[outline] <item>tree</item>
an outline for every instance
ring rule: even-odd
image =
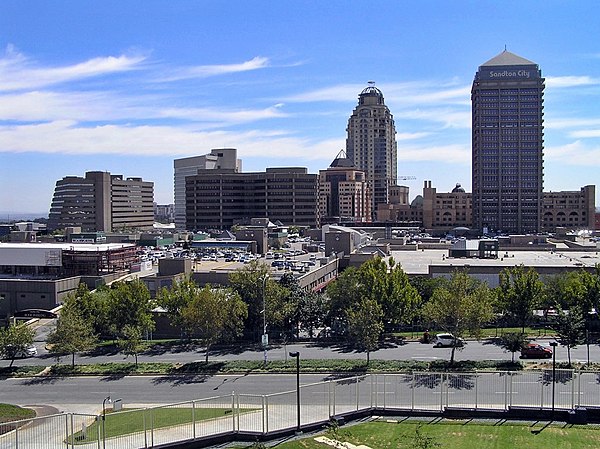
[[[109,327],[113,336],[118,338],[123,336],[123,330],[126,325],[132,326],[138,328],[143,331],[151,331],[154,327],[154,321],[152,317],[152,310],[154,306],[149,290],[143,282],[138,279],[130,282],[118,282],[114,283],[110,291],[108,311],[109,310],[110,323]]]
[[[191,276],[188,276],[179,281],[175,281],[170,288],[162,288],[157,297],[157,303],[166,310],[172,324],[176,326],[182,326],[183,324],[182,312],[185,307],[190,304],[197,294],[199,288],[197,284],[192,280]]]
[[[312,292],[306,292],[300,297],[299,312],[299,318],[300,328],[308,333],[309,337],[313,338],[315,329],[323,326],[327,311],[327,300],[324,294]]]
[[[510,315],[522,328],[522,333],[525,333],[525,327],[531,319],[535,310],[541,302],[542,297],[544,293],[544,285],[540,279],[538,273],[532,268],[526,269],[522,264],[513,268],[507,268],[501,271],[499,277],[499,286],[497,290],[498,299],[501,310]]]
[[[374,299],[382,307],[384,322],[393,326],[403,323],[411,322],[421,302],[418,292],[410,283],[407,276],[400,267],[391,258],[388,265],[382,258],[377,257],[364,263],[358,268],[350,268],[345,270],[336,281],[329,285],[327,289],[327,294],[331,300],[329,317],[332,322],[334,317],[345,316],[347,311],[353,308],[364,298]]]
[[[33,343],[34,335],[34,331],[28,326],[24,324],[19,324],[15,325],[10,325],[8,328],[0,329],[0,353],[11,360],[9,367],[12,367],[15,359],[19,354],[24,354]]]
[[[593,309],[595,309],[597,313],[600,313],[600,265],[596,264],[593,274],[582,269],[579,273],[580,280],[584,288],[584,292],[581,303],[584,312],[589,312]]]
[[[197,291],[190,303],[183,308],[181,314],[183,323],[187,331],[191,334],[195,334],[202,338],[206,346],[206,360],[208,363],[209,353],[212,345],[217,342],[228,340],[240,334],[243,328],[243,323],[247,315],[247,306],[235,292],[229,289],[212,289],[209,284],[202,289]]]
[[[276,311],[276,303],[279,291],[275,282],[269,278],[269,268],[255,260],[229,274],[229,284],[232,290],[236,292],[247,305],[248,309],[245,325],[245,329],[254,335],[258,339],[263,333],[263,309],[264,311],[267,323],[272,324],[274,321],[273,316]]]
[[[573,306],[567,311],[560,309],[557,310],[557,318],[554,325],[558,342],[563,346],[567,347],[568,355],[568,364],[571,365],[571,349],[585,342],[585,314],[581,307],[577,306]]]
[[[92,325],[94,333],[98,335],[105,335],[109,333],[108,325],[109,319],[109,288],[104,285],[100,286],[95,292],[90,292],[86,284],[80,283],[76,291],[69,294],[65,302],[69,301],[71,307],[76,310],[77,314],[84,320]]]
[[[143,341],[142,334],[142,330],[138,327],[130,325],[125,325],[122,332],[122,337],[118,343],[119,348],[126,356],[133,355],[135,358],[135,362],[136,368],[138,365],[138,354],[142,352],[146,347]]]
[[[451,333],[457,338],[463,337],[467,331],[478,338],[481,333],[481,326],[493,318],[493,307],[492,294],[486,284],[479,282],[472,278],[464,271],[455,271],[450,280],[445,280],[434,292],[430,300],[423,308],[423,316],[439,328]],[[450,363],[454,362],[456,344],[452,347]]]
[[[515,352],[520,351],[529,341],[523,333],[507,333],[502,336],[500,342],[502,348],[510,352],[511,352],[512,357],[511,361],[514,362]]]
[[[56,355],[58,359],[60,356],[69,354],[72,356],[71,365],[75,366],[75,353],[86,351],[93,348],[96,342],[96,336],[93,332],[93,326],[81,316],[73,305],[72,300],[65,303],[56,322],[55,329],[48,335],[47,342],[49,346],[49,353]]]
[[[377,301],[367,298],[363,298],[356,308],[347,310],[348,334],[351,343],[356,349],[366,351],[367,363],[368,365],[370,360],[370,352],[378,348],[379,341],[384,328],[383,323],[383,310]]]

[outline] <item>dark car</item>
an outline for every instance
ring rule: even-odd
[[[521,350],[521,358],[550,358],[552,355],[552,351],[550,348],[543,346],[539,344],[530,343],[525,346]]]

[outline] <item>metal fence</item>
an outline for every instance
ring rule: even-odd
[[[600,407],[600,372],[582,372],[562,369],[553,371],[443,373],[417,372],[410,374],[369,374],[300,386],[300,422],[301,426],[328,421],[331,417],[358,411],[378,410],[442,412],[447,409],[486,410],[506,411],[516,407],[540,409],[571,410],[580,407]],[[241,432],[259,435],[277,431],[296,428],[298,420],[296,390],[266,395],[234,394],[140,409],[125,410],[97,416],[69,413],[0,424],[0,449],[45,449],[64,448],[131,449],[148,448],[207,437]]]

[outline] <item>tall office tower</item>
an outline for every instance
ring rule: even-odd
[[[69,176],[57,181],[50,209],[48,225],[48,230],[64,229],[68,227],[81,227],[83,231],[115,231],[129,229],[152,229],[154,223],[153,196],[153,183],[137,178],[128,178],[124,179],[122,175],[112,175],[107,172],[93,171],[85,173],[85,177]]]
[[[535,233],[541,230],[541,221],[543,182],[543,103],[544,79],[537,64],[505,50],[478,68],[472,87],[472,184],[473,194],[472,203],[473,227],[481,232]]]
[[[371,219],[375,219],[378,204],[385,204],[389,202],[390,187],[396,185],[397,173],[397,147],[395,126],[393,116],[385,104],[382,92],[372,84],[359,94],[359,102],[348,121],[346,147],[347,158],[351,160],[356,168],[365,172],[371,195]]]
[[[242,169],[242,164],[241,160],[237,159],[237,149],[229,148],[212,149],[210,154],[179,159],[174,160],[174,191],[175,223],[176,229],[181,230],[186,229],[186,206],[185,177],[198,174],[198,170],[227,169],[233,170],[240,173]]]

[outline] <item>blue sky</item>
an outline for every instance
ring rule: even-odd
[[[82,176],[89,170],[100,170],[154,181],[156,202],[173,202],[173,159],[207,153],[216,147],[236,147],[245,171],[263,171],[266,167],[304,166],[313,174],[327,167],[345,143],[345,129],[360,92],[372,79],[381,90],[395,118],[398,144],[398,174],[417,178],[403,183],[411,187],[411,197],[421,193],[423,180],[431,180],[438,191],[450,191],[458,181],[470,192],[470,88],[476,68],[505,49],[538,63],[546,80],[544,190],[577,190],[585,184],[597,184],[600,160],[600,1],[368,1],[185,1],[40,1],[3,0],[0,4],[0,219],[10,212],[47,213],[55,182],[68,174]]]

